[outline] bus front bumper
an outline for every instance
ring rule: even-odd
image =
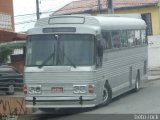
[[[39,108],[80,108],[95,107],[97,105],[96,102],[96,96],[88,97],[78,96],[80,97],[26,97],[25,103],[26,101],[26,107]]]

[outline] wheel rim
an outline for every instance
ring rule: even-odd
[[[108,98],[108,92],[107,88],[104,87],[103,92],[103,102],[106,102]]]
[[[14,92],[14,85],[9,85],[8,89],[8,93],[11,94],[15,93]]]

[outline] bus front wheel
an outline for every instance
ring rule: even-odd
[[[106,82],[103,88],[103,92],[102,95],[103,101],[102,105],[108,105],[110,102],[112,98],[112,90],[108,82],[106,80]]]

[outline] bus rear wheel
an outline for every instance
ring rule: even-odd
[[[103,88],[103,91],[102,96],[103,100],[102,105],[108,105],[110,102],[112,98],[112,91],[110,86],[108,82],[106,82]]]

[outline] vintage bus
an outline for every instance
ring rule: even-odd
[[[33,29],[28,30],[26,49],[26,60],[24,72],[24,79],[25,83],[24,88],[26,107],[38,108],[45,110],[48,108],[80,108],[93,107],[99,105],[106,105],[115,97],[130,90],[138,91],[140,87],[140,82],[146,78],[147,74],[147,63],[148,53],[146,31],[146,23],[141,19],[137,18],[117,17],[112,16],[108,17],[84,15],[64,15],[60,16],[54,16],[47,18],[40,19],[35,25]]]

